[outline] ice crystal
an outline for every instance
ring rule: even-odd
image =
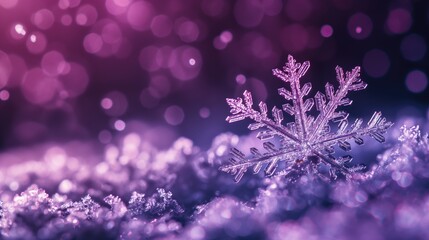
[[[74,211],[78,216],[82,215],[79,213],[83,213],[84,217],[88,220],[89,220],[93,219],[96,215],[97,211],[100,207],[100,205],[92,200],[91,196],[87,195],[80,200],[82,201],[76,202],[73,205]]]
[[[114,196],[110,194],[110,195],[104,198],[104,201],[111,206],[111,217],[114,218],[118,218],[124,216],[127,210],[127,209],[120,197],[116,196]]]
[[[303,174],[313,173],[323,178],[335,179],[340,175],[349,179],[355,171],[363,170],[364,166],[349,166],[348,164],[353,158],[349,155],[338,157],[334,156],[334,146],[338,145],[343,151],[351,151],[351,145],[348,140],[352,140],[359,145],[364,143],[362,136],[370,136],[379,142],[385,142],[383,135],[392,124],[382,117],[381,112],[375,112],[367,123],[363,126],[363,120],[358,117],[349,128],[348,113],[337,109],[352,104],[352,100],[346,97],[349,92],[363,90],[368,85],[360,79],[360,67],[355,67],[352,71],[344,73],[343,69],[337,66],[336,71],[339,86],[336,90],[330,82],[325,85],[325,94],[317,92],[313,98],[306,98],[312,88],[311,83],[307,82],[302,87],[300,81],[310,67],[310,62],[298,63],[291,55],[282,70],[274,69],[272,74],[289,85],[290,89],[280,88],[278,92],[288,103],[284,104],[281,109],[274,107],[272,111],[272,119],[268,115],[267,105],[263,102],[259,102],[259,110],[253,108],[252,94],[248,91],[244,91],[243,98],[232,99],[227,97],[227,102],[231,109],[231,114],[226,120],[230,123],[240,121],[248,118],[254,121],[247,127],[252,131],[259,130],[257,137],[264,142],[265,153],[261,153],[257,148],[250,148],[251,156],[247,158],[244,153],[234,147],[231,151],[232,157],[230,163],[221,167],[220,170],[230,173],[235,176],[235,182],[240,181],[246,171],[251,167],[256,175],[266,163],[265,176],[281,175],[292,179]],[[283,125],[283,111],[294,117],[294,121]],[[315,118],[310,113],[314,105],[319,113]],[[329,176],[324,175],[323,166],[327,166],[329,170]],[[335,131],[331,130],[332,123],[339,123]],[[273,141],[269,139],[278,139],[278,147]],[[276,171],[282,163],[282,171]]]
[[[132,216],[135,217],[144,216],[148,218],[154,218],[159,217],[168,213],[182,213],[183,209],[179,205],[176,200],[172,199],[172,193],[168,191],[168,192],[161,188],[157,188],[157,192],[147,199],[144,194],[136,193],[138,192],[133,192],[131,198],[129,202],[129,210]]]

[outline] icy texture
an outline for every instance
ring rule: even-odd
[[[388,132],[388,149],[383,152],[381,144],[374,144],[375,150],[379,152],[378,161],[374,156],[365,158],[366,163],[373,163],[372,168],[356,181],[343,181],[327,182],[312,174],[303,175],[293,183],[286,181],[281,177],[265,178],[258,176],[244,180],[237,184],[230,184],[230,177],[216,170],[229,156],[228,149],[234,145],[251,146],[258,140],[251,137],[239,137],[230,133],[217,135],[208,151],[199,149],[190,140],[181,138],[168,149],[161,151],[147,144],[135,134],[128,134],[118,146],[107,146],[105,159],[99,162],[90,163],[89,158],[76,158],[68,155],[62,146],[51,147],[41,160],[24,162],[1,168],[0,177],[0,239],[188,239],[192,240],[213,239],[395,239],[429,239],[429,194],[427,190],[429,183],[429,138],[416,126],[399,128],[399,126]],[[18,152],[9,152],[14,156],[19,156]],[[355,153],[362,157],[365,153]],[[158,183],[152,179],[161,179]]]
[[[170,213],[177,213],[175,214],[183,213],[183,210],[174,199],[172,199],[172,192],[166,192],[163,188],[158,188],[156,193],[150,198],[145,198],[145,194],[140,194],[136,192],[133,192],[131,198],[129,202],[129,210],[132,217],[146,216],[146,218],[152,219]]]
[[[269,177],[275,175],[285,176],[290,179],[295,179],[304,174],[313,173],[324,179],[336,179],[339,175],[344,176],[348,179],[352,177],[352,173],[362,170],[365,166],[349,166],[348,164],[353,158],[349,155],[337,157],[333,155],[335,144],[346,152],[351,150],[350,140],[361,146],[364,142],[362,137],[370,136],[379,142],[385,142],[383,135],[392,124],[382,117],[381,112],[375,112],[365,126],[362,119],[356,119],[349,128],[348,113],[337,109],[352,104],[352,100],[346,97],[349,92],[363,90],[368,85],[360,79],[360,68],[356,67],[350,72],[344,73],[342,68],[336,66],[337,79],[339,86],[336,90],[330,82],[325,85],[325,94],[317,92],[313,98],[306,98],[312,88],[311,83],[307,82],[302,87],[300,81],[310,67],[308,60],[302,64],[296,62],[290,54],[283,70],[274,69],[273,74],[289,85],[290,89],[281,88],[277,91],[288,103],[284,104],[281,109],[273,106],[271,119],[268,115],[267,105],[263,102],[259,102],[259,109],[254,109],[251,93],[247,91],[243,92],[244,97],[235,99],[228,98],[227,102],[231,109],[231,114],[226,120],[231,123],[250,118],[253,122],[247,127],[253,131],[259,131],[257,138],[263,141],[266,152],[262,153],[256,148],[250,148],[251,156],[246,158],[244,153],[234,147],[231,152],[232,156],[231,163],[223,166],[219,169],[235,176],[235,181],[239,182],[247,170],[252,167],[252,172],[258,174],[265,163],[265,175]],[[294,121],[283,125],[283,111],[294,117]],[[314,105],[319,113],[316,118],[309,114]],[[336,130],[331,130],[331,123],[338,123]],[[329,167],[329,175],[324,173],[325,166]],[[278,140],[277,146],[271,139]]]

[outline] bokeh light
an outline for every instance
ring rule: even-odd
[[[410,72],[409,72],[406,77],[405,83],[409,91],[413,92],[414,93],[420,93],[426,90],[428,83],[427,75],[423,72],[419,70],[414,70]]]
[[[202,57],[198,49],[188,46],[182,46],[177,48],[172,51],[170,60],[172,64],[169,70],[174,77],[180,80],[186,81],[193,79],[198,76],[201,69],[203,63],[202,61]]]
[[[210,115],[210,110],[208,108],[204,107],[199,110],[199,114],[201,118],[208,118]]]
[[[134,1],[129,7],[127,11],[127,19],[130,26],[134,29],[140,31],[148,30],[151,24],[153,17],[155,13],[153,7],[149,2],[143,1]]]
[[[22,217],[38,208],[36,203],[20,214],[8,214],[11,209],[6,203],[32,183],[46,187],[54,202],[65,195],[74,201],[87,191],[103,209],[98,216],[124,214],[120,201],[108,209],[109,202],[120,199],[129,200],[133,190],[149,195],[159,187],[168,186],[188,209],[178,217],[171,212],[160,218],[129,218],[127,213],[110,222],[85,225],[91,222],[83,215],[68,215],[63,221],[75,220],[69,227],[77,233],[80,229],[74,217],[81,219],[90,234],[92,229],[125,233],[122,237],[136,238],[159,236],[164,238],[195,239],[213,238],[274,239],[309,239],[334,236],[341,239],[351,236],[348,225],[338,228],[319,219],[351,223],[357,232],[364,230],[366,238],[428,239],[424,221],[429,204],[429,195],[417,197],[412,190],[429,177],[425,171],[414,172],[408,167],[392,170],[404,166],[402,158],[388,166],[384,178],[373,186],[362,186],[341,182],[328,192],[324,192],[326,185],[310,185],[310,178],[304,176],[293,184],[285,184],[272,178],[261,183],[251,180],[235,185],[225,184],[224,176],[218,172],[218,165],[229,157],[229,148],[239,145],[246,149],[255,146],[255,141],[242,135],[249,134],[245,125],[227,124],[228,106],[224,99],[241,97],[244,90],[251,91],[255,110],[260,101],[266,101],[268,106],[282,106],[287,100],[277,94],[277,89],[290,86],[272,76],[272,68],[282,68],[290,53],[300,62],[309,60],[313,65],[302,80],[311,83],[313,87],[306,100],[323,90],[326,81],[338,86],[334,68],[338,65],[348,72],[355,66],[361,66],[360,78],[369,85],[364,91],[350,97],[356,102],[350,112],[351,117],[360,116],[367,122],[373,111],[381,110],[388,120],[395,122],[395,129],[386,133],[387,151],[368,142],[358,158],[372,170],[374,166],[399,153],[405,153],[404,160],[416,151],[415,143],[396,141],[401,134],[400,125],[419,125],[423,133],[428,131],[429,110],[428,47],[429,1],[279,0],[164,0],[103,0],[99,1],[67,0],[40,1],[0,0],[0,82],[0,149],[0,183],[4,183],[0,197],[0,239],[6,231],[16,231],[17,235],[5,236],[17,239],[62,239],[48,236],[53,232],[61,232],[54,220],[42,230],[18,226],[4,227],[12,217],[19,224],[36,222]],[[300,196],[300,188],[278,196],[273,193],[300,185],[318,196],[314,199]],[[240,204],[257,196],[251,207]],[[421,227],[427,235],[419,236],[415,227]],[[284,124],[295,118],[284,113]],[[124,219],[132,221],[129,225],[116,225]],[[114,194],[104,203],[103,198],[106,192]],[[321,198],[333,206],[328,208],[319,202]],[[37,179],[37,168],[47,176]],[[189,216],[197,207],[202,213]],[[270,212],[260,218],[258,214],[262,210]],[[388,234],[377,231],[386,226]],[[22,174],[22,179],[8,179]],[[409,193],[399,197],[400,190]],[[130,229],[137,229],[139,237]],[[412,164],[421,164],[413,158]],[[109,239],[119,238],[102,235]],[[65,238],[80,238],[71,235]]]
[[[40,32],[34,32],[29,35],[27,39],[26,45],[29,52],[35,54],[39,54],[45,51],[45,50],[47,46],[47,40],[44,34]]]
[[[367,14],[361,13],[357,13],[355,14],[349,18],[348,23],[348,29],[349,33],[352,38],[361,40],[364,39],[368,38],[372,32],[373,28],[373,24],[371,18],[369,18]]]
[[[22,82],[21,89],[24,96],[29,102],[36,104],[45,104],[52,100],[55,96],[58,90],[58,80],[54,77],[49,76],[40,68],[33,68],[28,71],[25,75]]]
[[[158,15],[153,18],[150,25],[150,28],[154,36],[161,38],[166,37],[171,33],[172,29],[172,24],[173,24],[169,17],[165,15]]]
[[[333,32],[333,30],[332,26],[331,26],[327,24],[325,26],[324,24],[321,28],[320,32],[323,37],[328,38],[332,36]]]
[[[7,101],[9,99],[10,95],[10,93],[6,90],[1,90],[0,93],[0,100],[3,101]]]
[[[60,52],[56,51],[49,51],[43,55],[41,62],[41,67],[46,74],[52,76],[57,76],[61,74],[65,74],[67,71],[69,67],[67,62],[65,61],[64,57]]]
[[[368,94],[387,82],[395,89],[405,86],[406,75],[418,67],[425,74],[423,65],[427,57],[427,39],[424,30],[425,22],[416,20],[418,6],[414,3],[404,4],[395,3],[384,5],[377,11],[357,1],[271,0],[236,0],[193,0],[180,4],[170,1],[165,2],[142,0],[104,0],[100,2],[91,2],[79,0],[57,0],[50,4],[43,2],[35,2],[30,5],[18,0],[0,2],[0,11],[4,20],[0,25],[6,36],[0,43],[0,90],[6,90],[9,94],[7,102],[24,100],[28,108],[43,106],[44,111],[60,111],[52,115],[87,114],[87,109],[96,106],[102,111],[91,111],[97,115],[93,120],[77,119],[81,124],[108,118],[96,129],[87,130],[76,122],[66,124],[80,129],[79,133],[89,132],[97,138],[101,131],[114,128],[113,119],[119,118],[128,123],[127,117],[142,115],[142,121],[166,122],[164,114],[166,106],[181,106],[188,122],[199,121],[209,115],[213,122],[224,118],[213,113],[221,111],[222,105],[214,100],[219,97],[234,96],[246,89],[254,91],[256,101],[271,99],[268,93],[278,87],[270,74],[272,68],[282,66],[287,54],[294,54],[297,59],[323,62],[320,66],[331,65],[344,65],[345,69],[361,63],[364,77],[377,78],[377,87],[367,89]],[[50,81],[53,87],[48,87],[46,98],[33,96],[30,85],[38,85],[28,78],[29,73],[42,80],[40,86]],[[202,101],[195,114],[188,113],[187,104]],[[332,77],[325,71],[315,68],[311,74],[326,78]],[[415,101],[426,101],[424,94],[415,94]],[[178,129],[189,129],[186,121],[174,127]],[[110,99],[110,105],[101,104],[103,99]],[[406,87],[402,97],[410,97]],[[35,69],[41,70],[44,74],[34,74]],[[86,100],[98,104],[84,104]],[[217,132],[214,126],[210,134]],[[382,3],[370,3],[378,6]]]
[[[16,23],[11,26],[11,30],[10,31],[11,37],[18,40],[24,38],[26,36],[27,32],[27,31],[24,25],[20,24],[21,23]]]
[[[118,131],[124,131],[126,127],[126,123],[122,120],[116,120],[114,123],[114,129]]]
[[[97,9],[94,6],[87,4],[80,7],[79,8],[76,14],[75,20],[78,25],[84,26],[88,26],[92,25],[97,21],[98,15]]]
[[[409,11],[405,9],[401,8],[395,8],[397,9],[393,9],[390,11],[386,21],[387,30],[391,33],[395,34],[399,34],[407,32],[410,28],[412,24],[412,19]]]
[[[164,114],[164,118],[167,123],[174,126],[180,125],[184,120],[185,116],[184,112],[182,108],[176,105],[174,105],[166,108]]]
[[[116,117],[123,115],[127,110],[128,106],[128,101],[125,95],[122,93],[118,91],[113,91],[105,95],[102,101],[102,107],[103,107],[105,111],[109,116]]]
[[[41,9],[32,15],[32,20],[31,18],[32,23],[40,29],[45,30],[46,30],[52,27],[54,23],[55,19],[54,15],[50,10],[46,9]]]
[[[0,6],[7,9],[13,8],[17,5],[18,1],[19,0],[0,0]]]

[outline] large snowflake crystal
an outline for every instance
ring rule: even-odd
[[[385,142],[383,135],[392,124],[382,117],[381,112],[375,112],[367,124],[363,125],[363,119],[356,119],[348,129],[348,112],[338,111],[338,107],[350,105],[353,101],[345,96],[351,91],[357,91],[365,89],[367,85],[359,78],[360,68],[356,67],[350,72],[344,73],[342,68],[336,66],[337,80],[340,86],[336,90],[330,82],[325,85],[325,94],[317,92],[314,98],[306,98],[313,86],[308,82],[301,87],[300,79],[306,73],[310,66],[309,61],[299,64],[290,54],[283,70],[274,69],[273,74],[288,84],[291,90],[281,88],[277,91],[289,102],[283,105],[282,110],[276,107],[272,108],[272,119],[268,115],[267,105],[260,101],[259,110],[254,109],[251,93],[245,90],[243,98],[232,99],[228,98],[227,102],[231,109],[231,115],[226,120],[231,123],[250,118],[254,122],[247,127],[251,130],[258,130],[257,138],[264,141],[263,145],[266,151],[262,153],[256,148],[250,148],[251,156],[247,157],[240,150],[233,148],[231,152],[232,158],[230,163],[221,167],[220,170],[230,173],[235,176],[235,181],[240,181],[246,171],[252,167],[255,174],[259,172],[266,163],[265,175],[269,177],[275,175],[285,176],[292,179],[305,174],[313,173],[323,178],[336,179],[339,175],[350,178],[354,172],[362,170],[365,166],[349,166],[348,164],[353,158],[349,155],[338,157],[334,156],[334,145],[338,145],[342,150],[351,151],[351,145],[347,140],[354,140],[357,145],[363,144],[362,136],[369,135],[379,142]],[[294,122],[283,124],[283,111],[294,117]],[[316,118],[307,113],[312,110],[314,104],[319,113]],[[338,123],[338,126],[331,131],[331,122]],[[270,138],[278,142],[269,142]],[[282,170],[277,171],[279,164]]]

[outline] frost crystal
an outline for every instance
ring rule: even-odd
[[[83,213],[85,218],[89,220],[93,219],[95,216],[97,211],[100,207],[100,205],[92,200],[92,198],[88,195],[87,195],[80,200],[82,201],[76,202],[72,205],[74,209],[77,214],[77,215],[81,215],[77,213]]]
[[[163,188],[157,188],[157,192],[150,197],[145,199],[145,195],[133,191],[131,198],[129,202],[129,207],[128,207],[132,217],[144,216],[148,218],[154,218],[170,213],[183,213],[184,210],[180,207],[176,200],[172,199],[172,193],[168,191],[167,193]]]
[[[314,98],[306,98],[313,86],[308,82],[301,87],[300,79],[306,73],[310,66],[309,61],[299,64],[291,55],[282,70],[274,69],[273,74],[289,85],[291,89],[280,88],[277,92],[288,101],[281,109],[274,107],[272,111],[272,118],[268,117],[267,105],[261,101],[259,105],[259,110],[254,109],[251,93],[247,91],[243,92],[244,97],[235,99],[228,98],[227,102],[231,109],[231,115],[226,120],[230,123],[240,121],[248,118],[254,121],[247,127],[251,130],[259,130],[257,137],[263,141],[266,152],[262,153],[256,148],[250,148],[251,156],[247,158],[244,153],[234,147],[231,151],[232,157],[230,164],[222,166],[220,170],[230,173],[235,176],[235,182],[240,181],[246,171],[251,167],[256,175],[266,163],[265,172],[266,176],[278,175],[293,178],[310,172],[326,179],[323,169],[329,168],[329,178],[335,179],[340,175],[349,179],[352,173],[363,169],[365,166],[351,166],[346,165],[353,159],[350,155],[339,157],[334,156],[334,145],[338,145],[343,151],[351,151],[351,144],[347,141],[354,140],[357,145],[363,144],[363,136],[369,135],[379,142],[385,142],[384,133],[393,123],[385,121],[380,112],[375,112],[365,126],[362,119],[356,119],[348,129],[348,113],[338,110],[339,107],[351,105],[353,101],[346,97],[349,91],[357,91],[365,89],[367,85],[360,78],[360,68],[356,67],[350,72],[344,73],[342,68],[336,66],[337,79],[339,86],[336,90],[330,82],[325,85],[325,94],[317,92]],[[283,124],[283,111],[294,117],[294,122]],[[308,113],[315,106],[319,114],[315,118]],[[338,123],[338,127],[332,132],[331,128],[331,122]],[[278,147],[271,141],[266,141],[274,138],[278,140]],[[276,171],[281,163],[282,171]]]

